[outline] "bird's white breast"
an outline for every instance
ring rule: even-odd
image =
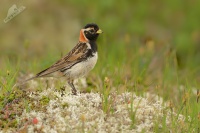
[[[98,56],[97,52],[92,55],[95,55],[91,57],[86,60],[79,63],[78,63],[72,67],[72,68],[67,71],[67,75],[66,76],[68,75],[69,77],[67,78],[72,79],[74,79],[84,76],[90,71],[93,69],[97,61],[98,57]]]

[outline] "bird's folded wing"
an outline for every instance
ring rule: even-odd
[[[80,43],[76,45],[69,53],[54,64],[50,67],[44,70],[37,74],[36,74],[35,78],[45,76],[47,76],[52,73],[57,71],[61,71],[65,69],[65,70],[70,68],[77,63],[82,61],[85,60],[86,60],[86,55],[88,51],[86,43]]]

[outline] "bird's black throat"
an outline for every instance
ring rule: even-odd
[[[95,52],[93,53],[97,52],[97,46],[96,41],[90,41],[89,43],[91,47],[92,52]]]
[[[88,50],[87,55],[87,57],[91,57],[90,58],[94,56],[94,55],[97,51],[97,46],[95,41],[90,41],[89,43],[91,47],[91,48],[92,49]]]

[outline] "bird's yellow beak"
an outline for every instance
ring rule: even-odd
[[[100,28],[96,33],[100,34],[103,33],[103,32]]]

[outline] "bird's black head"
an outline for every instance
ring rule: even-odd
[[[90,41],[94,41],[98,38],[99,34],[103,33],[102,32],[101,28],[100,30],[97,24],[91,23],[89,24],[88,24],[82,29],[85,37]]]

